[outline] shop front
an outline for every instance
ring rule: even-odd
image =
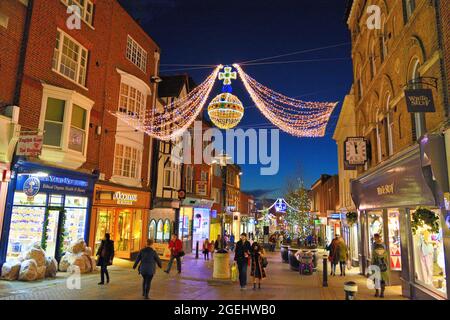
[[[1,261],[14,260],[29,246],[34,243],[39,242],[47,255],[59,259],[73,241],[83,239],[88,243],[89,237],[90,211],[92,200],[92,194],[96,176],[68,170],[51,167],[20,160],[14,165],[8,190],[0,249],[1,249]]]
[[[187,197],[189,198],[183,199],[180,218],[179,234],[183,236],[187,252],[191,252],[195,249],[198,241],[200,251],[201,251],[204,240],[207,239],[211,241],[210,231],[211,227],[211,209],[214,202],[211,200],[199,198]]]
[[[96,252],[106,232],[110,234],[115,246],[115,256],[120,258],[129,259],[133,259],[142,247],[144,247],[147,239],[148,231],[147,221],[149,216],[150,192],[135,188],[128,188],[112,184],[96,184],[95,186],[91,222],[92,227],[90,232],[91,236],[90,247],[91,245]]]
[[[239,235],[243,233],[245,233],[248,235],[252,234],[254,235],[256,230],[255,229],[255,218],[250,216],[242,216],[241,219],[241,223]],[[237,236],[238,234],[234,235]]]
[[[148,239],[153,239],[155,243],[153,247],[158,253],[161,259],[166,260],[170,260],[170,251],[168,246],[172,235],[175,233],[175,220],[177,207],[179,207],[179,201],[165,201],[160,199],[156,202],[156,206],[151,209],[148,225]]]
[[[359,260],[361,273],[366,274],[371,262],[375,234],[380,234],[389,253],[390,285],[401,285],[404,296],[414,299],[445,299],[449,297],[447,275],[449,271],[449,244],[450,236],[449,227],[446,223],[449,219],[448,202],[444,201],[444,196],[448,191],[448,182],[443,139],[440,135],[425,136],[420,143],[405,150],[352,182],[352,197],[359,211],[359,230],[360,245]]]

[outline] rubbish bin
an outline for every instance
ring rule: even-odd
[[[213,278],[216,279],[229,279],[231,278],[230,267],[230,256],[228,252],[224,253],[215,252],[214,254],[213,269]]]
[[[355,297],[358,290],[358,288],[356,283],[352,281],[348,281],[350,282],[345,282],[344,285],[345,299],[348,300],[355,300]]]
[[[282,261],[284,263],[289,263],[289,254],[288,250],[289,246],[287,245],[281,245],[281,251],[280,249]]]
[[[290,247],[288,248],[289,254],[289,262],[291,270],[295,271],[299,271],[300,266],[298,261],[295,255],[298,250],[299,249],[295,248]]]

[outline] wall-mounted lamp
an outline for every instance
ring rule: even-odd
[[[163,81],[159,76],[153,76],[150,78],[150,82],[153,83],[159,83]]]

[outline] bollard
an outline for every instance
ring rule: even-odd
[[[357,284],[355,282],[352,281],[344,283],[345,299],[346,300],[353,300],[355,299],[356,293],[358,290]]]
[[[196,257],[194,258],[198,259],[199,257],[199,241],[197,241],[196,244]]]
[[[323,287],[328,287],[328,280],[327,282],[328,277],[328,273],[327,269],[328,263],[327,261],[328,257],[327,255],[323,255]]]

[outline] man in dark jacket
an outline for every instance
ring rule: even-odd
[[[214,244],[214,248],[216,251],[225,249],[226,245],[226,244],[223,239],[222,240],[220,233],[217,237],[217,238]]]
[[[247,271],[248,263],[250,255],[251,247],[250,243],[247,239],[246,233],[242,233],[240,239],[236,244],[234,260],[237,264],[239,272],[239,278],[241,290],[245,290],[247,282]]]
[[[105,237],[104,241],[103,239],[100,246],[96,254],[98,257],[97,265],[101,267],[101,282],[97,283],[102,286],[104,283],[104,278],[106,274],[107,283],[111,282],[110,281],[109,274],[107,268],[108,265],[112,265],[112,263],[114,256],[114,241],[110,240],[110,234],[106,232]]]
[[[169,249],[171,253],[171,255],[169,263],[166,270],[163,272],[169,273],[171,269],[174,260],[176,259],[178,273],[181,273],[181,258],[180,254],[183,250],[182,248],[182,244],[181,240],[179,240],[177,235],[173,234],[170,241],[169,242]]]
[[[149,299],[149,294],[152,280],[156,270],[156,263],[160,269],[162,268],[162,264],[158,254],[152,247],[153,245],[153,240],[148,238],[147,242],[147,246],[140,251],[138,256],[134,264],[133,269],[134,269],[140,264],[138,269],[143,278],[143,295],[145,299]]]

